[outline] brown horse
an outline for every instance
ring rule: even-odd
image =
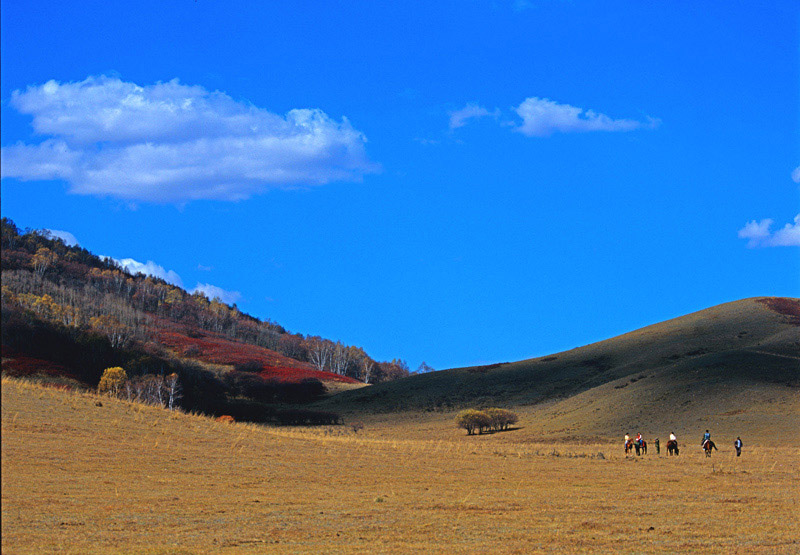
[[[646,454],[647,450],[647,445],[646,441],[642,441],[641,445],[633,439],[629,439],[625,444],[625,454],[627,455],[635,450],[637,456],[642,454]]]
[[[709,440],[705,441],[703,445],[703,447],[706,457],[710,457],[711,455],[712,449],[717,451],[717,449],[713,441],[709,439]]]
[[[676,440],[669,440],[666,445],[668,453],[668,455],[672,456],[674,451],[674,455],[678,456],[679,455],[679,451],[678,444]]]

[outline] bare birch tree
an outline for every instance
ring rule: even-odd
[[[333,350],[333,346],[331,342],[318,337],[311,337],[306,339],[310,361],[318,371],[325,371],[329,366]]]
[[[344,375],[348,367],[353,360],[354,353],[354,349],[345,345],[339,341],[333,347],[331,355],[331,370],[337,374]]]
[[[374,361],[370,357],[366,357],[362,360],[363,378],[365,383],[369,384],[375,365]]]
[[[177,373],[171,373],[166,377],[165,384],[167,390],[168,402],[168,410],[174,410],[175,404],[178,401],[182,398],[182,390]]]

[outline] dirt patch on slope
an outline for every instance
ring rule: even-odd
[[[788,298],[780,298],[771,297],[767,298],[757,299],[758,302],[765,306],[770,310],[786,317],[791,324],[796,326],[800,326],[800,300]]]

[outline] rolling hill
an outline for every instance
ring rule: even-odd
[[[800,299],[766,297],[747,299],[720,305],[579,348],[547,356],[517,362],[441,371],[343,393],[320,403],[327,408],[352,413],[392,413],[423,410],[450,418],[453,411],[468,406],[491,406],[513,407],[521,413],[525,436],[596,437],[620,437],[627,431],[643,430],[648,437],[664,436],[672,430],[694,434],[697,429],[711,427],[723,434],[747,434],[751,436],[800,440]]]

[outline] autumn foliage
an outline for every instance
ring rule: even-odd
[[[128,377],[124,369],[120,367],[111,367],[104,371],[97,388],[99,393],[106,393],[110,395],[117,396],[120,392],[128,379]]]
[[[41,321],[105,337],[113,349],[144,349],[151,352],[165,349],[176,355],[216,364],[233,365],[255,361],[262,366],[260,374],[266,379],[297,382],[309,378],[330,381],[375,383],[409,375],[408,366],[400,359],[384,362],[375,361],[361,348],[315,336],[290,333],[281,326],[269,320],[262,320],[241,312],[235,304],[227,305],[216,298],[210,299],[200,292],[192,293],[158,278],[141,274],[132,275],[112,259],[99,257],[78,246],[69,246],[46,231],[28,230],[20,231],[10,219],[2,217],[2,291],[3,313],[20,312],[30,314]],[[4,334],[3,345],[8,345]]]

